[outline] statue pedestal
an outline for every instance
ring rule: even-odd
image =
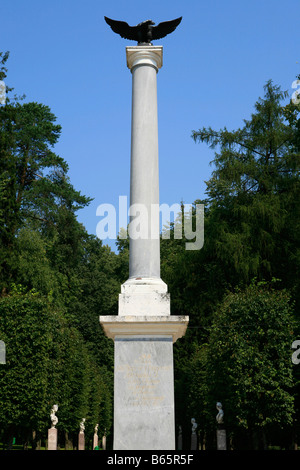
[[[93,439],[93,451],[98,445],[98,436],[95,432],[94,434]]]
[[[78,450],[85,450],[85,437],[84,432],[79,432],[78,439]]]
[[[52,428],[48,429],[48,450],[57,450],[57,429],[55,428]]]
[[[195,433],[191,435],[191,450],[197,450],[197,433],[196,435]]]
[[[224,429],[217,429],[217,450],[227,450],[226,435],[226,430]]]

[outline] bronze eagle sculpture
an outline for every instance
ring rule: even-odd
[[[144,21],[135,26],[130,26],[124,21],[113,20],[104,16],[105,21],[111,28],[114,32],[118,34],[123,38],[136,41],[140,44],[151,44],[151,40],[157,40],[162,38],[174,31],[180,23],[182,19],[182,17],[173,20],[162,22],[155,26],[154,27],[155,23],[151,20]]]

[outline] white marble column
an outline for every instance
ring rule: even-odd
[[[119,316],[136,315],[145,315],[149,316],[170,315],[170,301],[167,286],[160,277],[160,237],[159,202],[158,118],[157,107],[157,73],[162,66],[163,46],[147,46],[126,47],[126,53],[127,65],[132,74],[131,159],[130,186],[130,208],[131,214],[129,226],[129,239],[130,243],[129,256],[129,278],[121,287],[121,293],[119,297]],[[136,231],[136,224],[140,226]]]
[[[141,222],[140,231],[141,238],[132,238],[130,233],[129,279],[144,278],[160,278],[159,211],[159,177],[158,144],[157,90],[157,73],[162,64],[162,54],[163,48],[159,46],[135,46],[137,47],[126,47],[127,65],[132,74],[132,117],[131,140],[131,169],[130,192],[130,208],[133,213],[130,221],[137,216]]]
[[[147,46],[126,47],[127,65],[132,73],[132,114],[130,208],[132,217],[129,227],[130,244],[129,277],[120,289],[118,315],[108,316],[100,316],[100,322],[106,335],[114,340],[115,345],[114,372],[114,450],[134,450],[175,449],[173,343],[185,333],[189,320],[187,316],[170,316],[170,297],[167,291],[167,285],[160,279],[159,199],[157,100],[157,73],[162,64],[162,46]],[[137,231],[132,235],[130,228],[132,218],[134,223],[137,217],[140,223],[141,238],[136,237]]]

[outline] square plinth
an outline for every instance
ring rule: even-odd
[[[189,319],[187,316],[173,316],[169,315],[153,316],[125,315],[123,316],[100,316],[100,322],[106,335],[114,341],[114,450],[175,450],[175,432],[173,343],[185,334]]]
[[[52,428],[48,429],[48,450],[57,450],[57,429],[55,428]]]
[[[114,450],[175,450],[174,400],[173,353],[173,341],[172,336],[116,336],[115,341],[114,401]]]

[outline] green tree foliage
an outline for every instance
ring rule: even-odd
[[[26,293],[19,287],[16,291],[0,300],[0,336],[6,344],[7,356],[7,363],[0,371],[0,402],[1,408],[0,417],[1,427],[9,434],[19,432],[25,439],[33,430],[45,436],[51,423],[49,415],[53,404],[57,403],[59,407],[58,415],[59,419],[58,429],[77,436],[82,418],[86,418],[87,422],[86,426],[87,432],[91,433],[102,417],[101,432],[111,424],[111,395],[107,393],[106,378],[90,353],[81,335],[60,312],[54,309],[48,300],[36,293]]]
[[[17,103],[0,107],[0,148],[1,170],[0,186],[1,190],[0,211],[2,222],[0,237],[1,255],[1,278],[2,286],[7,288],[7,280],[12,279],[12,272],[15,267],[14,248],[15,239],[19,229],[29,223],[36,228],[44,232],[49,231],[56,235],[57,243],[58,259],[62,259],[61,265],[70,259],[70,248],[62,250],[61,246],[63,237],[69,237],[69,247],[77,242],[79,224],[74,221],[75,212],[86,205],[90,200],[74,189],[70,183],[67,175],[68,167],[65,161],[53,152],[52,148],[58,140],[62,128],[55,123],[56,118],[47,106],[36,103]]]
[[[192,134],[196,141],[208,143],[212,148],[218,147],[221,151],[215,155],[214,163],[215,169],[207,185],[209,215],[205,232],[208,249],[222,265],[233,285],[243,280],[246,284],[255,276],[261,279],[270,279],[274,277],[282,279],[286,287],[295,288],[295,279],[299,279],[300,254],[298,238],[300,218],[299,206],[300,194],[299,170],[300,166],[299,131],[299,108],[291,102],[287,105],[284,99],[288,96],[270,81],[265,86],[264,98],[258,100],[250,120],[245,120],[244,128],[229,132],[226,128],[217,132],[209,128],[204,128]]]
[[[9,364],[1,372],[9,372],[6,377],[8,382],[1,376],[3,410],[7,413],[0,418],[1,428],[9,432],[17,428],[24,435],[25,431],[46,432],[49,425],[49,413],[54,402],[59,404],[59,431],[77,436],[80,422],[85,416],[87,432],[93,432],[95,424],[99,423],[99,431],[109,433],[112,416],[112,384],[113,344],[104,336],[99,323],[99,315],[114,311],[117,300],[117,280],[121,268],[117,256],[88,234],[83,226],[77,221],[77,212],[92,200],[74,189],[69,179],[67,163],[53,151],[62,131],[49,107],[35,102],[29,103],[12,102],[8,101],[0,109],[0,285],[2,312],[0,334],[9,351]],[[6,79],[8,53],[0,55],[0,78]],[[29,374],[33,374],[32,381],[28,380],[28,389],[19,400],[20,388]],[[40,337],[39,349],[33,348],[30,342],[33,334]],[[34,376],[37,383],[41,373],[44,381],[38,390],[34,391]],[[22,358],[22,343],[28,349],[27,362]],[[16,294],[14,287],[17,283],[22,290]],[[19,347],[11,347],[14,340]],[[6,400],[4,393],[9,389]],[[17,367],[19,357],[20,373]],[[25,325],[20,333],[20,325]],[[32,404],[35,400],[35,413]],[[22,375],[23,367],[27,372]],[[35,316],[37,320],[32,328]]]
[[[112,374],[113,368],[113,342],[105,336],[100,324],[99,319],[99,315],[116,315],[118,312],[118,295],[120,291],[120,279],[119,275],[120,261],[117,255],[107,246],[102,246],[101,241],[93,236],[89,236],[84,245],[84,251],[83,256],[75,271],[77,290],[76,297],[69,310],[74,316],[77,327],[83,336],[88,346],[99,364]]]
[[[195,414],[203,429],[209,430],[208,412],[215,403],[208,402],[206,389],[210,379],[206,374],[206,344],[210,341],[212,321],[227,292],[239,287],[245,290],[255,276],[259,281],[279,279],[273,289],[288,289],[295,301],[294,313],[299,319],[299,273],[300,263],[299,250],[300,192],[299,169],[300,165],[299,132],[300,127],[299,106],[287,100],[287,95],[270,81],[264,87],[264,97],[258,100],[250,119],[246,120],[243,128],[230,132],[226,128],[220,131],[204,128],[191,134],[196,142],[203,142],[216,149],[213,174],[207,183],[207,199],[195,201],[205,205],[204,245],[202,250],[186,252],[182,243],[165,240],[162,244],[162,273],[171,293],[172,313],[190,315],[190,322],[187,335],[175,344],[175,373],[179,411],[178,424],[182,424],[191,399],[190,391],[193,381],[192,377],[199,376],[194,382],[198,385],[202,382],[197,394],[197,404],[192,410],[186,425],[190,426],[190,417]],[[294,387],[294,396],[298,396]],[[168,248],[163,247],[168,242]]]
[[[34,290],[50,298],[55,294],[55,298],[59,297],[62,304],[62,300],[59,287],[63,283],[59,281],[59,277],[57,272],[53,267],[49,259],[48,252],[54,241],[45,238],[39,231],[31,229],[28,227],[23,227],[19,232],[15,242],[16,263],[15,276],[19,284],[25,286],[30,290]]]
[[[230,132],[226,128],[220,131],[204,128],[191,134],[196,142],[203,142],[218,150],[213,161],[214,170],[207,184],[207,199],[194,201],[205,205],[204,235],[204,245],[201,250],[185,251],[184,243],[165,241],[168,246],[167,250],[162,243],[162,273],[171,293],[173,313],[190,315],[190,328],[200,343],[207,340],[207,328],[215,308],[222,299],[226,289],[231,289],[238,285],[246,287],[255,276],[260,280],[270,280],[274,277],[281,280],[277,287],[290,289],[296,301],[296,311],[299,311],[299,280],[300,258],[299,235],[300,211],[299,207],[300,193],[299,169],[300,165],[299,134],[299,107],[291,102],[286,105],[286,93],[269,81],[265,86],[264,98],[258,100],[250,120],[246,120],[243,128]]]
[[[48,377],[52,344],[51,320],[49,320],[51,313],[48,303],[35,294],[24,295],[20,290],[11,296],[0,299],[0,336],[6,345],[7,357],[6,365],[0,369],[0,412],[1,416],[0,420],[2,429],[14,431],[18,428],[22,430],[41,430],[45,423],[45,417],[47,413],[49,386]]]
[[[214,420],[216,414],[215,403],[221,401],[226,414],[226,427],[229,433],[234,431],[237,442],[239,434],[246,431],[252,436],[263,431],[266,436],[277,428],[290,428],[293,422],[294,409],[292,364],[291,357],[291,344],[293,340],[294,326],[293,310],[290,303],[290,296],[284,291],[269,290],[265,287],[252,285],[245,290],[227,294],[214,316],[209,339],[204,358],[206,391],[201,383],[191,385],[194,399],[199,395],[206,398],[207,408],[210,412],[212,429],[216,428]],[[203,356],[200,355],[200,371]]]
[[[53,403],[59,403],[59,420],[58,429],[68,433],[69,437],[71,435],[77,436],[82,418],[86,419],[86,426],[87,434],[92,433],[95,426],[99,421],[100,415],[105,413],[109,415],[111,408],[111,396],[107,394],[107,388],[105,379],[89,350],[82,336],[77,329],[73,327],[61,316],[56,323],[53,332],[53,344],[51,369],[49,369],[50,374],[51,388],[49,406]],[[105,427],[102,421],[101,428]]]

